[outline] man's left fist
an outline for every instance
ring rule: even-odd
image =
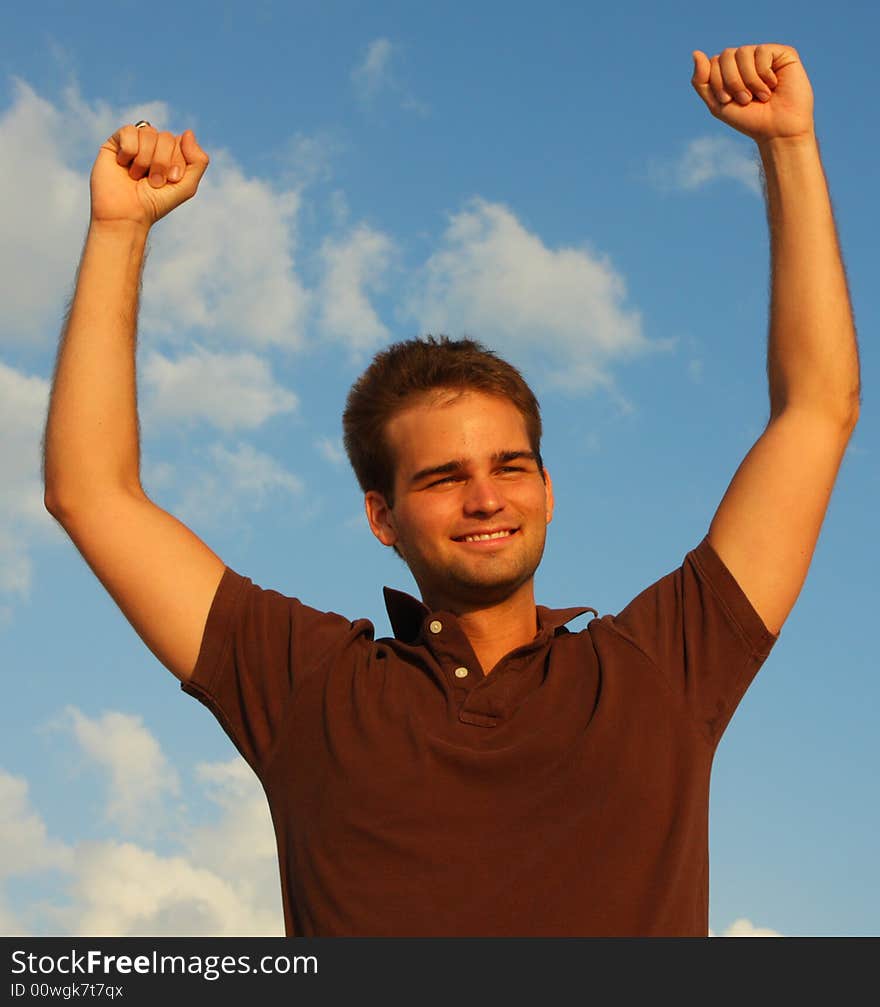
[[[693,52],[694,66],[692,84],[713,115],[760,143],[777,138],[792,139],[811,136],[813,132],[813,97],[811,85],[796,50],[791,45],[763,44],[728,48],[711,58],[699,50]]]

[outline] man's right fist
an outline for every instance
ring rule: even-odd
[[[101,146],[91,174],[91,222],[132,222],[149,227],[181,203],[193,196],[209,163],[209,157],[198,144],[191,129],[178,136],[168,132],[159,132],[152,126],[124,125]]]

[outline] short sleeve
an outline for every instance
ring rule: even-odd
[[[611,627],[638,647],[665,677],[675,693],[682,696],[694,720],[713,744],[717,744],[745,692],[779,636],[767,628],[733,576],[706,538],[684,558],[683,565],[644,590],[615,617],[609,617]]]
[[[194,672],[180,687],[201,701],[214,714],[239,751],[259,775],[269,757],[287,713],[297,678],[306,674],[351,637],[353,624],[339,615],[319,611],[274,590],[263,588],[226,566],[212,602]]]

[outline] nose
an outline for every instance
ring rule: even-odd
[[[497,514],[505,505],[503,494],[497,483],[487,476],[474,476],[468,482],[464,502],[464,509],[467,514],[484,516]]]

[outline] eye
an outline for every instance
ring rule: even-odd
[[[429,488],[446,484],[450,484],[458,480],[460,477],[456,475],[450,475],[434,481],[428,484]]]

